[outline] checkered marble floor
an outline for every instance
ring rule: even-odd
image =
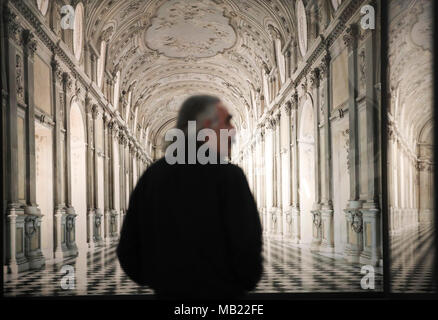
[[[392,236],[390,240],[391,246],[391,291],[398,293],[430,293],[437,292],[436,281],[432,280],[434,264],[434,254],[435,248],[434,243],[435,234],[433,225],[421,225],[417,228],[396,236]]]
[[[129,280],[120,267],[115,252],[115,244],[107,247],[98,248],[92,252],[81,252],[78,257],[66,260],[61,263],[47,265],[43,270],[25,272],[14,278],[4,280],[4,296],[59,296],[92,295],[152,295],[154,291],[146,287],[141,287]],[[272,239],[265,239],[264,248],[264,273],[254,293],[322,292],[363,292],[360,282],[363,276],[360,264],[352,264],[343,260],[317,254],[299,246]],[[393,269],[395,273],[393,280],[396,284],[393,290],[420,292],[429,292],[435,289],[430,286],[430,253],[432,249],[431,241],[434,231],[430,228],[423,228],[415,235],[398,239],[394,238],[394,254]],[[63,269],[66,265],[73,266],[75,274],[74,288],[62,289],[62,280],[66,273]],[[383,286],[382,268],[375,268],[375,287],[373,291],[383,291]],[[408,252],[407,247],[412,248]]]

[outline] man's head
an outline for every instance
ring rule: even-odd
[[[187,135],[188,121],[196,121],[196,127],[197,131],[206,128],[212,129],[216,133],[217,141],[216,150],[220,150],[220,144],[221,140],[220,131],[222,129],[229,130],[233,130],[231,135],[226,137],[227,141],[224,145],[227,146],[227,150],[219,151],[222,155],[225,151],[230,157],[232,140],[234,136],[234,128],[231,122],[231,116],[224,105],[219,98],[207,95],[196,95],[185,100],[179,111],[176,128],[183,130]]]

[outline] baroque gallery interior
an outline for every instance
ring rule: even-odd
[[[382,0],[2,0],[1,5],[1,124],[2,148],[3,295],[8,296],[56,296],[153,294],[153,290],[133,283],[120,267],[115,251],[130,195],[143,171],[164,155],[164,135],[175,126],[178,109],[188,96],[201,93],[218,96],[228,108],[237,132],[230,161],[243,169],[258,208],[263,231],[264,273],[253,293],[383,291],[383,268],[389,263],[391,292],[433,293],[437,289],[432,280],[434,252],[434,228],[433,143],[432,0],[387,0],[387,58],[382,68]],[[74,272],[74,285],[66,289],[61,280],[69,271]],[[364,287],[363,276],[372,271],[373,284]],[[386,262],[383,252],[388,239],[391,259]]]

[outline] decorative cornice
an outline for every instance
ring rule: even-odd
[[[16,14],[11,11],[11,9],[6,6],[5,8],[4,15],[4,23],[7,30],[7,32],[8,38],[12,39],[16,44],[20,44],[21,40],[20,37],[22,28],[21,27],[17,20],[17,18]]]

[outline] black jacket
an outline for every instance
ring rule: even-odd
[[[117,253],[121,266],[130,278],[139,284],[153,288],[158,295],[179,298],[230,298],[242,296],[245,292],[254,289],[261,276],[262,270],[262,238],[260,221],[256,205],[243,172],[239,167],[232,164],[180,164],[170,165],[162,158],[150,166],[141,177],[130,197],[129,206],[122,228]]]

